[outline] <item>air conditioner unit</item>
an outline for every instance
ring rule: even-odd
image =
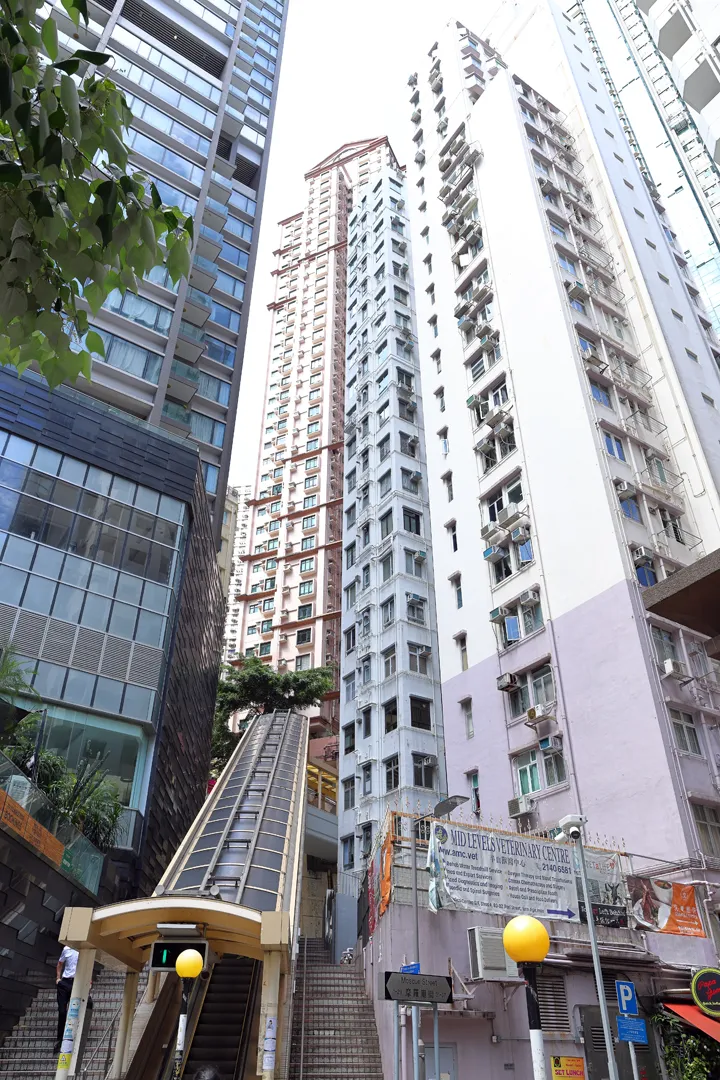
[[[686,668],[684,662],[670,658],[664,660],[663,666],[665,675],[677,678],[686,678]]]
[[[498,691],[509,692],[515,689],[518,685],[518,677],[513,673],[505,673],[497,678],[496,684]]]
[[[520,606],[532,606],[540,601],[540,593],[538,589],[529,589],[520,594],[519,599]]]
[[[421,657],[428,658],[432,655],[432,649],[428,646],[423,646],[419,651],[418,655]]]
[[[490,538],[494,536],[502,536],[503,530],[501,526],[499,526],[498,522],[488,522],[480,531],[480,538],[490,543]]]
[[[421,481],[422,479],[422,473],[418,471],[415,471],[412,475],[412,479],[416,481]]]
[[[531,537],[531,532],[529,526],[518,526],[511,531],[510,538],[512,542],[520,544],[528,541]]]
[[[494,432],[495,436],[499,438],[504,439],[513,434],[513,424],[505,422],[495,427]]]
[[[535,802],[528,795],[522,795],[508,801],[508,813],[511,818],[515,819],[530,814],[534,811]]]
[[[561,751],[563,746],[562,735],[551,735],[539,739],[539,748],[544,751]]]
[[[289,615],[289,610],[287,609],[281,609],[281,617],[288,617]]]
[[[531,726],[541,721],[552,717],[555,707],[555,702],[550,702],[530,707],[527,711],[526,718],[526,723]]]
[[[518,978],[518,966],[505,952],[502,939],[502,931],[485,927],[470,927],[468,931],[468,938],[470,965],[470,980],[501,981]]]
[[[520,505],[516,503],[509,503],[507,506],[498,511],[497,520],[499,525],[507,529],[511,528],[519,520],[522,515],[522,511]]]
[[[413,601],[424,601],[425,597],[415,593],[407,594],[405,595]]]
[[[414,562],[423,562],[426,560],[427,556],[426,552],[417,550],[414,553]]]
[[[285,641],[288,639],[288,635],[286,634],[280,634],[279,636],[279,640],[281,641]]]
[[[654,554],[652,550],[646,547],[641,546],[634,549],[632,553],[633,561],[636,566],[651,566],[653,563]]]
[[[474,449],[476,453],[487,454],[495,448],[494,435],[486,435],[475,444]]]
[[[493,545],[483,550],[483,558],[487,561],[493,564],[497,563],[507,556],[508,553],[506,549],[497,545]]]
[[[620,499],[634,497],[636,490],[633,485],[625,481],[615,481],[615,489]]]
[[[576,281],[574,282],[570,282],[566,281],[565,284],[569,297],[573,299],[581,298],[587,295],[587,291],[585,287],[582,283]]]
[[[506,618],[512,614],[512,609],[502,605],[491,610],[489,616],[490,621],[496,624],[502,624]]]
[[[590,346],[581,350],[581,354],[584,360],[589,361],[595,359],[599,359],[599,353],[595,345],[590,345]]]

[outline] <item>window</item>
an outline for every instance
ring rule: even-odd
[[[454,498],[453,484],[452,479],[452,473],[448,473],[444,478],[443,476],[443,482],[445,486],[446,494],[448,502],[452,502]]]
[[[547,788],[566,782],[566,772],[564,758],[561,752],[553,752],[543,754],[543,763],[545,774],[545,781]]]
[[[309,670],[311,666],[311,656],[307,654],[295,657],[295,671]]]
[[[642,517],[639,504],[637,498],[633,496],[626,496],[620,499],[620,504],[623,514],[629,519],[642,524]]]
[[[311,618],[312,616],[313,604],[303,604],[298,606],[297,616],[299,620]]]
[[[695,755],[701,755],[701,751],[697,732],[692,715],[674,709],[670,709],[675,744],[678,750]]]
[[[371,734],[371,724],[372,708],[365,708],[362,713],[362,734],[363,738],[368,738]]]
[[[371,854],[372,846],[372,823],[366,823],[362,825],[361,830],[360,847],[362,856],[367,857]]]
[[[455,552],[458,550],[458,545],[456,523],[453,522],[446,526],[446,530],[450,539],[452,551]]]
[[[384,677],[388,678],[395,674],[396,670],[396,651],[394,646],[393,646],[383,652],[384,668]]]
[[[312,629],[309,628],[297,631],[296,640],[297,645],[309,644],[312,640]]]
[[[626,461],[626,458],[624,448],[621,439],[607,432],[604,432],[604,436],[607,453],[618,458],[619,460]]]
[[[403,508],[403,527],[405,531],[419,535],[421,534],[421,515],[418,513],[407,508]]]
[[[468,662],[467,639],[466,634],[460,634],[455,639],[459,653],[461,662],[461,670],[464,671],[468,669]]]
[[[350,568],[355,564],[356,554],[356,546],[354,542],[349,545],[345,548],[346,564],[346,568]]]
[[[425,599],[409,599],[407,605],[407,614],[408,620],[420,625],[425,625]]]
[[[356,601],[357,591],[357,585],[354,581],[345,589],[346,599],[346,610],[349,610],[354,607]]]
[[[422,563],[425,553],[406,549],[405,552],[405,572],[410,575],[419,578],[423,578]]]
[[[381,498],[391,490],[391,473],[389,470],[379,478],[379,494]]]
[[[385,760],[385,777],[386,791],[391,791],[399,788],[399,758],[397,754]]]
[[[470,804],[471,810],[475,813],[480,813],[479,782],[478,772],[476,770],[467,775],[470,785]]]
[[[718,808],[699,804],[692,804],[700,841],[701,850],[706,854],[720,858],[720,812]]]
[[[434,786],[435,758],[431,756],[413,754],[413,780],[414,786],[432,790]]]
[[[394,622],[395,616],[395,601],[394,597],[391,597],[381,604],[381,616],[383,629],[389,626]]]
[[[344,679],[345,691],[345,703],[349,702],[355,699],[356,693],[355,675],[354,673]]]
[[[378,444],[380,462],[386,460],[390,454],[390,436],[386,435]]]
[[[391,552],[382,559],[380,564],[381,568],[381,578],[383,582],[389,581],[393,574],[393,556]]]
[[[312,595],[314,591],[314,581],[305,581],[299,583],[299,596],[303,596]]]
[[[464,725],[466,739],[470,739],[474,737],[474,727],[472,703],[472,698],[466,698],[460,702]]]
[[[672,632],[656,626],[652,626],[652,636],[658,661],[661,665],[668,659],[677,659],[677,652],[674,638]]]
[[[353,870],[355,863],[354,855],[355,849],[355,840],[354,836],[350,836],[342,838],[342,850],[343,868],[346,870]]]
[[[383,708],[385,728],[385,732],[388,733],[397,729],[398,724],[397,703],[396,698],[384,703]]]
[[[609,393],[605,387],[592,380],[590,380],[591,393],[594,400],[607,408],[612,408]]]
[[[385,538],[391,534],[393,529],[393,520],[392,509],[380,518],[380,533],[381,539]]]
[[[362,781],[362,795],[365,796],[372,793],[372,763],[365,763],[362,767],[361,777]]]
[[[456,607],[460,610],[463,606],[462,579],[460,574],[456,574],[451,579],[451,583],[454,593]]]
[[[429,731],[432,729],[431,718],[431,704],[429,700],[410,696],[411,727]]]
[[[428,675],[428,662],[430,655],[430,649],[426,646],[412,643],[408,643],[408,661],[410,671],[423,675]]]
[[[532,750],[514,758],[513,762],[516,781],[516,788],[518,795],[527,795],[539,790],[541,786],[536,751]]]
[[[704,401],[711,406],[715,408],[715,403],[714,399],[710,396],[704,393],[701,394]]]
[[[345,650],[346,654],[352,653],[356,646],[356,627],[354,626],[345,631]]]
[[[347,725],[343,728],[343,743],[344,753],[347,754],[352,753],[355,749],[355,722]]]

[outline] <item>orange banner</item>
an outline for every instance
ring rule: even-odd
[[[44,840],[43,854],[53,862],[59,866],[61,864],[64,852],[64,846],[55,836],[47,831]]]
[[[1,820],[21,836],[24,834],[25,826],[29,815],[23,807],[8,795],[6,795],[5,803],[3,807]]]
[[[389,830],[383,842],[381,856],[381,869],[380,892],[379,918],[383,915],[389,906],[391,895],[392,882],[391,878],[392,860],[392,836]]]
[[[638,925],[656,932],[685,936],[706,937],[696,900],[695,891],[693,886],[668,881],[664,879],[629,876],[627,881],[632,913]]]
[[[558,1056],[553,1056],[550,1058],[551,1066],[551,1074],[552,1080],[585,1080],[585,1076],[584,1059],[580,1057]]]

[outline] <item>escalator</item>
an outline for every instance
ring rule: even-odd
[[[257,1047],[249,1047],[261,964],[249,957],[224,957],[214,965],[193,1035],[183,1074],[189,1080],[201,1067],[211,1065],[217,1068],[223,1080],[242,1080],[248,1052],[257,1052]]]

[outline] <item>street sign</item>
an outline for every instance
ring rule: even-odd
[[[386,971],[384,975],[384,982],[381,986],[381,996],[386,1000],[392,1000],[407,1003],[453,1003],[452,982],[450,976],[414,974]]]
[[[618,1037],[620,1041],[624,1041],[632,1043],[648,1043],[646,1020],[635,1017],[618,1016],[617,1021]]]
[[[407,974],[413,974],[417,975],[420,974],[420,962],[416,963],[412,963],[401,965],[400,972]]]
[[[624,1016],[637,1016],[638,1011],[636,994],[634,984],[629,981],[624,981],[616,980],[615,984],[619,1010]]]
[[[177,958],[185,949],[193,949],[199,952],[203,959],[203,965],[207,965],[208,947],[207,941],[197,938],[185,939],[159,940],[153,943],[150,962],[150,970],[163,971],[174,970]]]

